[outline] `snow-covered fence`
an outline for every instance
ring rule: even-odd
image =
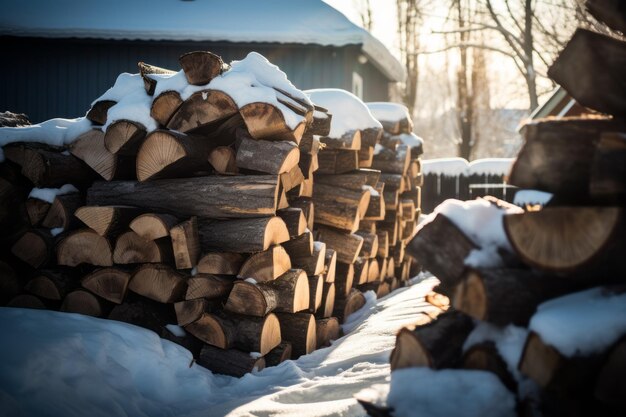
[[[462,158],[441,158],[422,161],[422,170],[424,177],[424,185],[422,191],[422,209],[423,213],[429,213],[438,205],[446,199],[453,198],[464,200],[487,195],[492,195],[507,201],[512,201],[516,190],[515,188],[506,184],[505,178],[513,161],[513,158],[494,158],[480,159],[470,162]]]

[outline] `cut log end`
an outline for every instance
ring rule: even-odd
[[[61,241],[57,247],[57,259],[59,265],[76,266],[84,263],[99,266],[113,266],[113,252],[109,241],[90,229],[73,231]]]

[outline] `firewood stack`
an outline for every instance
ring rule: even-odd
[[[626,263],[626,175],[624,171],[626,164],[626,103],[616,91],[623,91],[626,80],[617,56],[626,57],[626,42],[579,29],[550,69],[549,74],[583,105],[605,114],[561,120],[549,119],[528,123],[524,130],[526,141],[510,171],[509,182],[515,186],[553,193],[552,200],[541,210],[524,211],[494,198],[485,198],[463,204],[447,202],[439,206],[420,228],[406,250],[442,282],[426,299],[433,305],[433,313],[424,314],[415,324],[400,331],[391,358],[391,370],[417,366],[475,369],[494,373],[517,397],[519,414],[525,416],[574,416],[601,415],[620,416],[626,414]],[[588,4],[605,12],[619,2],[594,1]],[[626,21],[623,9],[607,13],[614,20]],[[369,409],[382,416],[392,411],[368,405]],[[500,232],[504,238],[488,240]],[[589,58],[588,66],[579,64]]]
[[[207,52],[194,52],[180,56],[182,71],[176,72],[140,63],[140,75],[121,74],[113,87],[95,101],[81,124],[87,128],[67,146],[14,141],[3,148],[6,161],[0,165],[0,219],[7,232],[2,238],[2,303],[10,306],[55,309],[123,321],[143,326],[190,349],[198,363],[216,372],[237,376],[305,354],[339,337],[339,320],[334,316],[336,252],[312,237],[314,209],[310,200],[319,144],[312,135],[324,135],[332,116],[295,88],[281,71],[255,52],[228,67],[218,56]],[[5,131],[3,135],[40,135],[46,128],[43,123],[32,131]],[[33,186],[57,190],[36,190],[28,196]]]

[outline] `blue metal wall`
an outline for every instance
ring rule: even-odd
[[[222,56],[226,62],[245,57],[248,52],[257,51],[284,70],[292,82],[301,89],[328,87],[351,89],[353,71],[357,72],[364,78],[364,100],[369,101],[388,100],[388,79],[369,63],[362,65],[356,61],[361,48],[354,45],[339,48],[314,45],[246,44],[198,42],[167,42],[123,41],[0,37],[0,49],[3,63],[0,67],[0,111],[8,110],[27,114],[34,123],[55,117],[75,117],[83,115],[89,109],[90,103],[114,83],[116,76],[122,72],[137,72],[137,60],[175,70],[179,70],[178,57],[185,52],[196,50],[209,50]]]

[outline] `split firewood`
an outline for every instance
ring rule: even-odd
[[[452,303],[454,308],[476,319],[504,326],[510,324],[521,326],[526,326],[539,305],[544,301],[579,289],[575,282],[541,273],[533,270],[513,269],[469,269],[464,274],[453,292]]]
[[[289,240],[289,233],[285,224],[279,217],[263,217],[265,218],[241,219],[225,221],[203,222],[199,223],[199,231],[201,246],[204,251],[215,250],[219,250],[242,253],[263,251],[268,250],[270,246],[280,244]]]
[[[27,212],[30,224],[35,227],[39,225],[46,216],[50,208],[51,204],[45,201],[35,198],[28,198],[25,203],[25,207]],[[4,197],[2,194],[0,197]]]
[[[57,244],[57,260],[59,265],[76,266],[84,263],[99,266],[113,266],[113,251],[110,242],[104,237],[89,229],[80,229],[70,233]]]
[[[308,277],[309,287],[309,303],[308,312],[315,314],[321,306],[322,302],[324,279],[322,275],[316,275]]]
[[[239,272],[245,260],[245,256],[239,253],[225,252],[209,252],[202,256],[198,262],[197,268],[198,273],[202,273],[222,275],[237,275]]]
[[[307,134],[314,135],[322,136],[326,136],[330,134],[332,116],[327,109],[317,105],[315,105],[315,109],[311,123],[307,129]]]
[[[353,263],[356,259],[363,245],[363,238],[355,234],[349,234],[337,231],[333,229],[320,227],[316,231],[316,239],[325,243],[327,247],[336,251],[338,262]]]
[[[392,255],[392,251],[398,241],[399,237],[399,231],[398,229],[399,225],[397,221],[393,221],[389,222],[385,221],[379,221],[377,225],[377,232],[387,232],[387,238],[389,249],[389,254]]]
[[[463,369],[471,369],[489,372],[497,376],[503,384],[506,387],[513,392],[517,392],[517,383],[500,354],[497,348],[493,342],[488,341],[474,345],[463,354],[462,365]]]
[[[97,317],[102,317],[105,315],[107,308],[105,302],[90,292],[80,289],[67,293],[59,310],[61,311],[75,313]]]
[[[324,174],[316,175],[315,178],[316,183],[354,190],[361,191],[365,185],[374,187],[378,182],[381,175],[380,171],[368,169],[359,169],[359,170],[339,175],[329,174]]]
[[[292,268],[292,263],[290,257],[284,248],[278,244],[265,251],[253,254],[242,264],[241,268],[238,272],[238,278],[244,279],[251,278],[259,282],[271,281],[279,277]]]
[[[104,144],[107,150],[113,154],[128,155],[135,155],[144,138],[146,137],[146,127],[139,123],[129,120],[116,120],[107,127],[104,137]]]
[[[232,147],[228,146],[217,146],[209,151],[208,161],[217,174],[230,175],[237,174],[239,171],[236,164],[236,154]]]
[[[626,242],[624,238],[624,210],[619,207],[549,207],[539,211],[507,215],[503,219],[504,228],[511,245],[519,257],[529,265],[544,270],[559,272],[594,271],[587,279],[591,280],[603,276],[609,281],[623,275],[625,268],[620,255],[626,252]],[[580,279],[586,279],[581,274]],[[425,268],[430,268],[424,263]]]
[[[379,299],[389,294],[391,290],[389,284],[385,281],[378,281],[374,282],[369,282],[358,286],[358,290],[364,293],[368,291],[372,291],[376,294],[376,298]]]
[[[297,165],[287,172],[280,174],[280,181],[283,188],[286,193],[293,189],[302,184],[306,179],[304,175],[300,166]],[[307,177],[310,178],[310,176]]]
[[[146,182],[124,181],[96,182],[87,192],[87,205],[130,205],[146,209],[174,213],[179,216],[201,216],[211,218],[241,218],[273,215],[276,211],[278,192],[278,177],[269,175],[257,175],[253,176],[215,176],[160,180]]]
[[[154,94],[157,83],[157,79],[156,79],[150,75],[173,75],[176,73],[174,71],[162,68],[149,64],[142,62],[138,62],[138,67],[139,71],[144,83],[144,87],[147,94],[151,96]]]
[[[396,338],[396,344],[390,359],[392,371],[398,369],[410,367],[429,367],[435,369],[439,369],[455,367],[461,358],[462,347],[467,337],[474,327],[472,320],[467,316],[461,313],[452,311],[439,315],[436,320],[430,322],[430,317],[424,313],[423,321],[418,322],[418,325],[413,328],[407,327],[401,329]]]
[[[219,75],[229,67],[223,62],[221,57],[208,51],[194,51],[183,54],[179,58],[179,62],[184,72],[187,81],[192,85],[203,85],[208,84],[211,80]]]
[[[45,309],[47,308],[43,301],[39,298],[33,295],[29,294],[19,294],[13,298],[7,303],[7,307],[21,308],[36,309]]]
[[[237,106],[231,97],[227,94],[218,90],[203,90],[193,94],[180,105],[167,124],[168,129],[185,133],[197,128],[211,126],[220,121],[229,118],[237,113]]]
[[[236,281],[225,305],[226,310],[245,315],[262,317],[272,311],[279,312],[295,313],[309,308],[309,283],[305,272],[298,269],[292,269],[274,280],[255,284],[245,281]]]
[[[98,129],[94,129],[80,136],[68,147],[71,154],[81,160],[104,179],[108,181],[115,179],[120,179],[133,178],[135,175],[135,170],[134,157],[111,153],[105,146],[104,141],[104,132]],[[75,179],[80,177],[71,177]]]
[[[335,283],[323,283],[322,296],[320,308],[318,308],[315,314],[316,318],[327,318],[332,316],[334,308],[336,294],[335,291]]]
[[[151,106],[150,116],[163,127],[167,126],[171,118],[181,105],[183,101],[178,92],[171,90],[163,92],[156,97],[154,99]]]
[[[293,238],[302,235],[306,231],[307,225],[306,219],[304,216],[302,209],[290,207],[285,209],[277,210],[277,216],[281,218],[285,223],[289,232],[290,237]]]
[[[161,337],[168,331],[165,328],[167,324],[174,324],[176,321],[174,310],[171,304],[163,304],[143,297],[133,296],[129,294],[129,297],[125,300],[123,304],[115,306],[108,315],[108,319],[124,322],[145,328],[151,330]]]
[[[138,216],[132,220],[129,224],[130,229],[143,239],[150,240],[156,240],[170,236],[170,231],[175,225],[179,223],[179,218],[169,214],[146,213]]]
[[[135,270],[129,283],[128,288],[133,292],[158,302],[165,303],[171,303],[183,300],[187,289],[187,282],[185,277],[166,265],[160,264],[144,264]]]
[[[376,258],[373,258],[369,260],[369,261],[367,277],[367,282],[373,282],[378,281],[382,278],[381,273],[380,267]]]
[[[321,143],[324,144],[327,149],[336,149],[357,150],[361,149],[361,132],[358,130],[351,130],[346,132],[340,137],[333,137],[323,136],[319,138]]]
[[[375,147],[379,143],[383,133],[383,129],[378,127],[368,127],[368,128],[360,130],[361,134],[361,139],[362,147]]]
[[[194,176],[204,173],[210,172],[212,168],[208,161],[210,150],[216,146],[203,137],[185,134],[178,132],[162,130],[157,130],[149,134],[138,149],[136,166],[137,170],[137,180],[144,181],[165,178],[178,178]]]
[[[266,362],[266,366],[276,366],[285,361],[291,359],[292,352],[292,348],[291,343],[287,342],[281,342],[278,346],[270,351],[264,358]]]
[[[404,175],[408,169],[410,161],[410,152],[407,145],[400,145],[394,150],[385,148],[381,148],[379,152],[375,154],[373,159],[372,168],[383,172]]]
[[[294,314],[286,313],[278,313],[277,315],[280,322],[280,331],[283,340],[292,344],[292,358],[296,359],[301,356],[310,353],[315,350],[317,341],[316,336],[316,323],[313,315],[306,313],[298,313]]]
[[[310,231],[306,231],[305,233],[290,240],[283,243],[282,245],[287,252],[291,258],[311,256],[313,252],[314,242],[313,235]]]
[[[389,251],[389,246],[388,231],[382,230],[378,231],[375,232],[378,238],[378,247],[377,256],[385,258],[389,256],[390,252]]]
[[[86,115],[86,118],[96,125],[102,125],[106,124],[108,110],[112,107],[118,103],[116,101],[108,100],[102,100],[94,103]]]
[[[603,113],[625,116],[626,112],[626,91],[623,84],[622,63],[626,56],[626,43],[618,39],[584,29],[579,28],[548,70],[548,76],[562,86],[581,105]]]
[[[211,300],[214,299],[224,299],[228,296],[232,289],[234,284],[232,279],[230,279],[210,274],[199,273],[199,274],[188,278],[186,287],[185,300],[190,300],[202,298]]]
[[[196,266],[200,255],[200,246],[197,219],[195,216],[171,228],[170,233],[173,255],[175,263],[177,269],[190,269]]]
[[[365,299],[362,293],[355,289],[351,289],[347,297],[344,299],[339,298],[335,300],[335,303],[333,315],[342,323],[346,321],[349,316],[361,308],[365,305]]]
[[[294,141],[297,145],[300,141],[306,127],[305,121],[303,121],[293,128],[287,124],[281,110],[269,103],[258,102],[254,102],[241,107],[239,111],[244,120],[250,134],[253,138],[258,139],[285,141]]]
[[[381,182],[377,184],[375,188],[370,187],[367,189],[370,194],[370,201],[366,212],[363,220],[377,221],[385,219],[386,213],[386,207],[384,197],[384,188],[385,184]]]
[[[81,285],[96,295],[116,304],[121,304],[125,299],[129,282],[131,278],[131,274],[124,270],[117,268],[102,268],[88,274],[82,278]]]
[[[317,341],[316,345],[318,349],[323,347],[330,346],[331,341],[337,340],[340,336],[340,332],[341,332],[338,320],[334,317],[327,318],[321,319],[316,320],[316,337]]]
[[[74,213],[84,202],[83,197],[77,193],[71,193],[73,194],[60,195],[56,196],[45,217],[41,223],[43,227],[51,229],[54,228],[60,228],[67,230],[74,228],[79,224],[78,219],[75,218]]]
[[[326,248],[326,253],[324,263],[324,278],[325,282],[330,283],[334,282],[335,277],[336,273],[337,255],[336,251],[332,250],[333,249]]]
[[[375,152],[374,147],[362,147],[358,152],[359,168],[372,168],[374,156]]]
[[[257,140],[245,135],[238,144],[236,162],[238,168],[261,172],[269,174],[280,174],[285,173],[297,166],[300,156],[300,152],[296,144],[292,142]]]
[[[394,262],[399,264],[403,262],[405,253],[405,248],[406,246],[404,242],[400,241],[398,241],[396,245],[392,248],[390,248],[394,261]]]
[[[323,174],[341,174],[359,169],[358,151],[348,150],[339,150],[323,149],[318,155],[318,160],[319,166],[318,173]]]
[[[366,258],[373,258],[377,255],[378,251],[378,238],[377,234],[360,231],[356,231],[355,233],[363,238],[363,244],[359,253],[359,256]]]
[[[197,298],[191,299],[174,303],[174,308],[176,315],[176,321],[178,325],[185,326],[199,319],[203,314],[216,312],[222,310],[222,303],[218,300],[208,300],[205,298]]]
[[[345,189],[323,184],[316,184],[313,197],[313,200],[316,207],[316,222],[324,221],[341,225],[345,223],[347,220],[351,220],[351,210],[350,216],[340,215],[341,207],[346,212],[348,207],[352,207],[356,208],[359,219],[363,217],[367,211],[370,199],[370,195],[368,191],[364,190],[355,190]],[[339,217],[339,221],[332,218],[326,219],[331,215]],[[335,224],[329,224],[331,227]],[[340,226],[334,226],[338,227],[345,228]]]
[[[228,375],[239,378],[250,372],[260,371],[266,367],[265,358],[251,355],[250,353],[241,351],[236,349],[223,349],[209,345],[204,345],[196,361],[200,365],[210,370],[214,373]]]
[[[314,205],[312,200],[307,198],[301,198],[290,201],[290,206],[296,208],[300,208],[303,212],[304,215],[307,222],[307,228],[312,231],[314,224]]]
[[[115,264],[163,263],[168,263],[173,261],[172,245],[169,238],[163,238],[155,240],[147,240],[131,230],[122,234],[116,239],[115,248],[113,254],[113,260]]]
[[[50,233],[44,229],[33,229],[25,232],[18,239],[11,247],[11,253],[21,260],[34,268],[39,268],[49,263],[53,260],[54,250],[54,239]]]
[[[263,356],[281,343],[281,332],[282,326],[275,314],[271,313],[263,317],[240,316],[235,314],[226,315],[222,313],[204,313],[198,320],[185,326],[186,330],[207,344],[224,349],[234,348],[250,352],[258,352]]]
[[[311,255],[305,255],[303,256],[296,254],[290,257],[292,265],[296,268],[302,269],[310,276],[323,274],[324,270],[324,265],[326,250],[326,244],[318,241],[314,241],[313,250]]]
[[[334,285],[335,283],[335,290],[336,298],[346,298],[349,294],[352,288],[355,278],[355,263],[345,263],[338,261],[336,275]]]
[[[74,216],[76,217],[91,229],[100,235],[106,237],[115,237],[128,228],[129,224],[133,219],[141,214],[143,210],[128,206],[84,206],[79,208],[74,212]]]
[[[369,259],[359,257],[354,263],[354,273],[353,286],[354,286],[366,283],[368,281],[369,271]],[[345,266],[342,267],[345,269]]]
[[[78,285],[75,279],[60,271],[48,270],[40,270],[36,276],[31,279],[24,285],[24,289],[30,293],[44,299],[60,301],[71,291],[75,289]]]

